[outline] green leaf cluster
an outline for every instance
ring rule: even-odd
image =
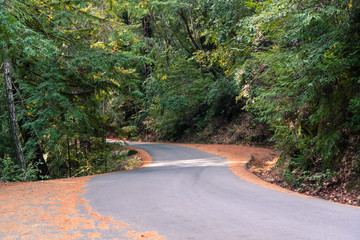
[[[274,139],[285,157],[291,159],[292,167],[308,170],[313,169],[337,169],[347,147],[348,139],[358,134],[358,93],[360,89],[359,80],[359,4],[351,1],[334,1],[327,3],[320,1],[265,1],[261,9],[257,6],[255,15],[248,19],[253,27],[252,57],[247,60],[238,71],[240,86],[245,87],[247,92],[243,94],[251,98],[250,109],[259,113],[260,119],[270,124],[275,133]]]
[[[136,89],[138,78],[136,72],[137,66],[143,62],[144,58],[137,55],[138,48],[136,40],[126,33],[129,29],[114,16],[111,4],[94,1],[26,1],[9,0],[0,7],[1,30],[0,41],[7,44],[9,50],[1,54],[7,54],[13,64],[12,74],[16,91],[16,98],[19,127],[24,146],[28,165],[40,166],[38,176],[47,175],[54,177],[61,177],[88,174],[105,171],[109,149],[105,144],[106,106],[107,102],[117,95],[124,95]],[[6,130],[6,112],[1,112],[1,135],[6,134],[7,139],[9,134]],[[1,153],[1,157],[12,152],[6,150]],[[0,90],[2,99],[4,92]],[[2,103],[1,108],[7,108]],[[5,142],[2,146],[6,147]]]

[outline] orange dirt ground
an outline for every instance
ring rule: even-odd
[[[150,239],[161,240],[165,239],[154,232],[138,233],[132,230],[131,226],[120,221],[116,221],[109,217],[102,216],[91,209],[86,201],[80,197],[85,192],[86,183],[92,176],[83,177],[22,183],[6,183],[0,182],[0,239],[8,240],[13,239],[40,239],[44,240],[49,239],[65,240],[72,239],[103,239],[101,236],[107,232],[116,233],[120,236],[125,236],[116,239],[137,240]],[[144,150],[139,150],[138,156],[144,160],[144,165],[150,164],[151,158]]]

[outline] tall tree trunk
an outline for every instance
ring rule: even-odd
[[[193,36],[189,27],[188,21],[185,13],[183,10],[180,10],[178,13],[182,19],[185,25],[188,35],[196,50],[200,50],[200,48]]]
[[[4,56],[4,73],[5,83],[6,95],[9,113],[9,120],[11,133],[13,141],[15,147],[16,159],[19,166],[25,171],[26,171],[26,169],[23,151],[22,152],[21,142],[19,134],[18,124],[16,116],[16,112],[14,100],[12,80],[11,79],[11,64],[10,59],[6,56],[7,52],[7,47],[6,44],[3,48]]]
[[[33,149],[34,156],[32,156],[31,160],[30,160],[33,165],[34,163],[38,170],[40,170],[37,174],[38,179],[43,179],[40,177],[44,176],[49,175],[49,170],[46,162],[44,158],[44,148],[41,143],[39,135],[34,131],[32,131],[23,127],[22,127],[26,121],[31,121],[31,117],[28,115],[26,115],[26,120],[24,119],[18,121],[19,130],[21,137],[23,143],[26,143],[32,140],[36,140],[34,144],[32,149]],[[19,83],[14,82],[12,86],[15,88],[17,95],[14,96],[15,106],[17,105],[21,107],[23,111],[26,111],[26,105],[24,99],[22,98],[22,94],[19,85]],[[31,69],[26,66],[25,70],[29,70]],[[17,71],[13,65],[13,71]]]

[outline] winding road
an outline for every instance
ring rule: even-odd
[[[360,208],[352,207],[331,203],[320,199],[303,197],[280,192],[262,187],[239,178],[230,171],[226,159],[194,149],[175,145],[133,143],[131,146],[145,150],[152,156],[152,163],[147,167],[131,172],[123,172],[93,177],[89,182],[83,197],[88,200],[92,209],[104,216],[109,216],[116,220],[120,220],[137,227],[141,231],[155,231],[168,240],[224,240],[273,239],[308,240],[313,239],[360,240]],[[109,233],[104,239],[120,238]]]

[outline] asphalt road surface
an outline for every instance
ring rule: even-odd
[[[318,199],[302,197],[272,190],[247,182],[233,174],[228,168],[226,159],[194,149],[180,146],[161,144],[131,144],[132,146],[143,149],[152,156],[152,164],[144,168],[130,172],[122,172],[94,177],[90,180],[84,197],[89,200],[90,206],[99,213],[138,227],[139,231],[155,231],[168,240],[232,240],[265,239],[308,240],[313,239],[360,240],[360,208],[345,206]],[[107,235],[104,239],[111,239],[118,236]]]

